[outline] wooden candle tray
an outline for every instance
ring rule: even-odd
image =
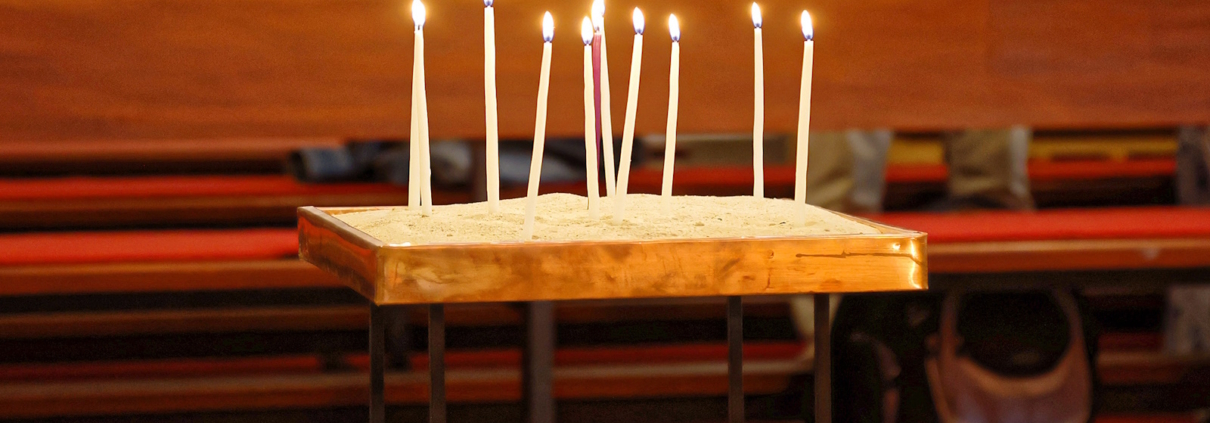
[[[845,218],[877,229],[879,234],[626,241],[514,242],[464,244],[396,245],[385,243],[336,219],[335,215],[377,208],[326,208],[304,207],[298,209],[301,258],[339,276],[342,281],[379,305],[439,303],[726,296],[916,290],[927,289],[926,234],[892,227],[841,214]]]

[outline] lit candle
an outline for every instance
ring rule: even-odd
[[[543,18],[542,30],[544,42],[539,87],[534,140],[527,196],[526,211],[522,234],[522,240],[530,240],[533,236],[536,204],[542,163],[545,134],[545,127],[547,111],[547,99],[554,27],[553,19],[550,13],[546,12]]]
[[[429,121],[427,111],[427,97],[425,79],[423,28],[426,17],[425,5],[419,0],[414,0],[412,6],[415,29],[416,46],[415,57],[418,77],[419,123],[418,121],[420,143],[419,147],[420,163],[421,193],[422,215],[429,216],[432,212],[431,165],[429,143]]]
[[[617,187],[613,220],[615,224],[620,224],[624,217],[629,171],[633,147],[634,129],[635,116],[637,109],[638,94],[641,68],[642,44],[644,27],[644,20],[642,12],[636,7],[633,13],[633,20],[635,31],[634,43],[630,73],[630,81],[627,102]]]
[[[586,176],[588,200],[588,206],[590,218],[595,219],[599,218],[599,179],[597,173],[597,154],[595,109],[594,94],[592,43],[594,39],[594,29],[589,17],[585,17],[582,22],[582,39],[585,45],[584,50],[584,103],[585,125],[585,152]]]
[[[802,31],[804,38],[804,50],[801,81],[798,132],[796,151],[796,168],[795,201],[805,206],[801,208],[804,212],[800,218],[800,224],[805,223],[805,215],[809,127],[812,70],[813,66],[813,27],[810,15],[807,11],[803,11],[801,19]]]
[[[499,162],[498,139],[498,115],[496,81],[496,53],[494,31],[494,0],[484,0],[485,7],[484,12],[485,82],[486,132],[486,148],[487,196],[490,213],[496,213],[499,209]]]
[[[409,142],[409,168],[408,191],[408,209],[413,210],[419,210],[421,206],[421,197],[420,193],[423,182],[421,175],[420,154],[421,137],[420,132],[420,82],[420,57],[422,50],[421,46],[422,38],[417,35],[414,39],[414,51],[411,96],[410,131]],[[416,35],[420,34],[419,27],[414,25]],[[413,20],[416,21],[416,13],[413,9]]]
[[[763,150],[764,104],[763,42],[761,10],[757,4],[753,2],[751,11],[754,28],[754,108],[753,141],[754,183],[753,195],[757,198],[764,198]]]
[[[599,62],[600,118],[601,140],[606,180],[606,190],[607,196],[615,196],[616,184],[614,165],[612,124],[611,115],[611,99],[607,56],[606,39],[604,29],[604,15],[605,9],[604,0],[594,0],[592,7],[592,17],[594,28],[597,33],[599,45]]]
[[[681,34],[678,21],[675,15],[669,15],[669,29],[672,42],[671,50],[669,88],[669,98],[663,176],[661,193],[666,207],[668,206],[671,195],[676,145],[676,132],[679,95],[679,61],[680,51],[679,42]]]

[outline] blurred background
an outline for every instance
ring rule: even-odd
[[[11,421],[132,422],[364,421],[367,417],[367,308],[363,299],[332,276],[298,260],[295,209],[301,206],[377,206],[406,204],[413,34],[408,2],[396,0],[0,0],[0,420]],[[958,353],[1006,378],[1055,377],[1090,381],[1080,400],[1051,399],[1096,422],[1200,422],[1210,408],[1210,290],[1210,159],[1210,4],[1203,0],[1141,1],[1108,0],[763,1],[765,193],[792,198],[802,45],[798,14],[809,8],[816,24],[808,200],[814,204],[929,233],[930,294],[836,298],[835,356],[838,412],[856,421],[936,421],[936,405],[909,392],[939,383],[920,371],[945,332],[944,298],[962,300],[955,332],[969,344]],[[665,21],[674,12],[682,22],[679,132],[673,193],[680,195],[752,195],[753,49],[749,2],[669,0],[645,3],[611,1],[606,7],[614,135],[620,138],[632,47],[631,8],[641,7],[647,17],[631,192],[659,193],[663,158],[670,44]],[[566,302],[555,305],[555,396],[562,421],[722,422],[726,413],[725,308],[723,299]],[[589,1],[498,0],[495,6],[503,199],[525,195],[541,54],[540,19],[546,9],[556,17],[542,192],[584,193],[582,49],[578,28]],[[424,35],[436,205],[480,201],[485,197],[483,4],[472,0],[430,0]],[[522,422],[520,357],[527,337],[521,304],[468,304],[447,307],[450,421]],[[784,297],[745,298],[745,390],[750,421],[811,421],[810,304]],[[393,309],[387,394],[390,421],[425,421],[427,398],[425,309]],[[1067,357],[1079,356],[1089,371],[1062,374]],[[840,404],[872,405],[876,418]]]

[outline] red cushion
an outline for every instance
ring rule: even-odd
[[[144,177],[76,177],[33,179],[0,179],[0,200],[49,200],[97,198],[188,197],[278,195],[304,195],[308,194],[389,192],[405,189],[385,184],[357,183],[323,184],[303,184],[283,175],[252,175],[248,176],[166,176]]]
[[[1053,210],[1036,212],[986,211],[967,213],[895,213],[872,216],[876,220],[892,225],[927,232],[931,243],[995,241],[1086,239],[1179,238],[1210,237],[1210,208],[1149,207],[1142,208]],[[297,256],[297,230],[290,228],[278,229],[204,230],[6,234],[0,235],[0,265],[64,264],[69,263],[247,260],[272,259]]]
[[[83,263],[124,262],[217,261],[279,259],[285,257],[296,257],[298,253],[297,232],[294,228],[277,229],[203,230],[56,233],[0,234],[0,265],[33,265]]]
[[[965,213],[890,213],[869,217],[894,226],[926,232],[930,243],[991,241],[1090,239],[1188,238],[1210,237],[1210,208],[1154,207],[1134,208],[1082,209],[1049,210],[1036,212],[984,211]]]

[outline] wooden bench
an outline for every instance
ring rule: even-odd
[[[297,207],[308,205],[331,206],[371,206],[406,204],[408,188],[378,183],[303,184],[287,176],[269,175],[198,176],[161,176],[134,177],[75,177],[32,179],[0,179],[0,230],[126,227],[133,226],[147,227],[181,225],[292,225]],[[470,201],[468,193],[439,191],[434,193],[434,202],[444,204]]]
[[[259,138],[235,137],[206,139],[177,139],[170,142],[160,139],[134,138],[99,141],[92,139],[42,141],[0,139],[0,174],[9,175],[77,174],[84,173],[110,174],[207,172],[233,173],[260,172],[281,173],[286,159],[291,152],[301,148],[332,148],[342,146],[344,139],[332,137],[293,137]]]
[[[0,235],[2,295],[33,295],[309,287],[338,287],[335,281],[293,259],[297,237],[292,229],[272,230],[144,231]],[[1205,239],[1210,236],[1210,210],[1146,208],[1122,210],[1060,210],[1033,213],[989,212],[950,215],[892,214],[877,216],[880,220],[930,232],[933,280],[943,282],[946,275],[1014,274],[1058,270],[1129,270],[1163,268],[1204,269],[1210,266]],[[76,397],[84,414],[144,410],[207,410],[225,403],[238,408],[305,406],[298,398],[311,398],[312,404],[358,404],[363,401],[364,375],[313,373],[314,359],[285,358],[294,364],[232,364],[226,376],[211,378],[192,376],[186,385],[170,371],[139,370],[141,364],[126,365],[135,379],[110,383],[112,397],[88,399],[102,393],[85,388],[92,382],[66,380],[49,385],[33,382],[42,373],[25,368],[25,378],[4,383],[2,398],[46,404],[45,412],[52,412],[55,401]],[[366,318],[352,306],[313,309],[267,308],[252,310],[154,311],[3,316],[0,320],[0,335],[22,339],[83,335],[110,336],[125,333],[188,333],[200,331],[288,331],[314,327],[363,332]],[[1165,358],[1152,348],[1106,352],[1098,368],[1107,384],[1159,386],[1183,381],[1206,368],[1202,357]],[[609,321],[642,314],[657,319],[706,319],[713,315],[722,316],[722,304],[705,301],[699,304],[608,304],[561,306],[557,320],[565,322]],[[451,309],[451,325],[510,325],[521,321],[516,310],[471,307],[461,313]],[[410,392],[395,401],[422,400],[423,377],[412,375],[393,379],[392,389]],[[561,374],[645,371],[638,367],[628,370],[586,362]],[[785,315],[785,305],[775,304],[748,308],[750,312]],[[250,396],[242,385],[275,387]],[[687,384],[698,386],[704,376],[689,371]],[[782,370],[795,356],[788,354],[775,361]],[[287,385],[318,386],[294,393]],[[602,389],[612,385],[570,378]],[[227,401],[224,395],[247,398],[247,403]],[[656,372],[653,380],[681,380]],[[170,386],[187,386],[198,390],[173,391]],[[481,386],[467,381],[470,396]],[[492,383],[512,384],[515,375]],[[238,249],[227,249],[232,240],[240,240]],[[479,373],[471,373],[464,380],[477,380]],[[698,390],[685,395],[714,395]],[[23,396],[41,391],[41,399]],[[214,398],[201,394],[206,391],[219,392]],[[496,361],[493,368],[507,367],[505,362]],[[616,389],[636,383],[628,379]],[[788,381],[788,371],[776,377]],[[171,398],[198,398],[194,402]],[[456,385],[451,378],[451,399]]]
[[[368,359],[364,354],[345,357],[354,369],[333,372],[313,356],[227,359],[200,359],[151,362],[0,366],[0,411],[2,418],[31,418],[55,416],[200,412],[284,408],[329,408],[363,404],[368,393],[365,383]],[[555,395],[560,401],[693,397],[721,397],[726,393],[725,344],[675,346],[564,348],[556,352]],[[520,350],[452,352],[446,357],[449,400],[456,403],[484,403],[517,402],[520,398]],[[745,348],[745,393],[750,396],[779,394],[791,386],[791,376],[806,371],[810,364],[794,358],[802,350],[799,343],[746,343]],[[1199,363],[1204,370],[1208,362],[1180,362],[1142,353],[1112,352],[1102,356],[1098,367],[1103,383],[1158,386],[1188,377],[1188,366]],[[411,357],[415,370],[387,375],[387,401],[397,405],[419,405],[427,402],[427,361],[420,354]]]
[[[1068,207],[1075,206],[1105,206],[1127,204],[1154,204],[1173,199],[1174,159],[1150,159],[1121,161],[1092,160],[1055,162],[1030,162],[1029,167],[1032,193],[1040,206]],[[944,164],[890,164],[886,170],[887,185],[884,204],[889,211],[923,206],[930,200],[940,199],[945,195],[948,171]],[[674,195],[751,195],[753,177],[751,167],[700,167],[678,169],[674,176]],[[794,181],[794,166],[772,166],[765,169],[766,196],[788,198],[793,197]],[[650,168],[639,168],[632,171],[630,192],[656,194],[661,192],[662,170]],[[584,195],[586,191],[584,183],[542,184],[541,193],[562,192]],[[503,190],[501,198],[518,198],[526,195],[523,186]]]
[[[370,183],[304,184],[285,176],[264,175],[194,176],[156,176],[128,177],[78,177],[0,180],[0,230],[122,227],[126,226],[291,224],[298,206],[373,206],[406,204],[407,188]],[[1100,198],[1120,198],[1133,192],[1153,193],[1170,185],[1175,164],[1170,158],[1124,161],[1035,162],[1030,165],[1031,183],[1039,202],[1094,203]],[[943,194],[947,175],[944,165],[890,165],[887,170],[889,208],[900,207],[920,197]],[[715,195],[742,195],[750,193],[752,181],[751,168],[690,168],[676,172],[676,194]],[[789,196],[793,187],[793,167],[772,167],[766,171],[768,193]],[[631,179],[633,192],[658,193],[662,177],[659,170],[636,169]],[[464,191],[438,191],[434,199],[437,204],[470,202],[471,193]],[[585,192],[583,184],[545,184],[542,192]],[[505,191],[505,198],[524,195],[519,187]]]
[[[109,379],[130,371],[120,364],[111,366],[79,365],[75,370],[90,376],[47,383],[40,380],[71,372],[70,368],[0,367],[0,379],[10,380],[0,386],[0,418],[29,418],[53,416],[287,408],[317,408],[361,405],[369,395],[365,379],[369,357],[357,356],[350,359],[360,371],[324,372],[315,360],[304,357],[280,359],[276,361],[251,360],[151,363],[169,372],[167,376],[120,380]],[[575,349],[562,349],[556,354],[555,395],[562,400],[658,397],[724,396],[726,390],[725,345],[676,346]],[[507,350],[465,353],[453,352],[447,355],[449,400],[456,403],[514,402],[520,399],[520,351]],[[802,371],[801,363],[786,359],[801,350],[799,344],[748,344],[745,349],[745,392],[751,395],[772,394],[786,390],[790,375]],[[419,404],[427,402],[427,374],[422,356],[412,357],[419,370],[387,376],[387,401],[393,404]],[[36,377],[40,382],[21,382]]]
[[[335,288],[341,286],[335,279],[295,259],[297,244],[293,229],[246,229],[237,230],[134,231],[76,233],[0,234],[0,295],[62,295],[103,293],[302,288]],[[992,212],[946,215],[922,214],[887,214],[876,217],[889,223],[930,232],[930,266],[936,281],[944,282],[946,274],[1000,274],[1008,272],[1089,270],[1196,269],[1210,267],[1210,212],[1204,209],[1142,208],[1137,209],[1044,211],[1035,213]]]

